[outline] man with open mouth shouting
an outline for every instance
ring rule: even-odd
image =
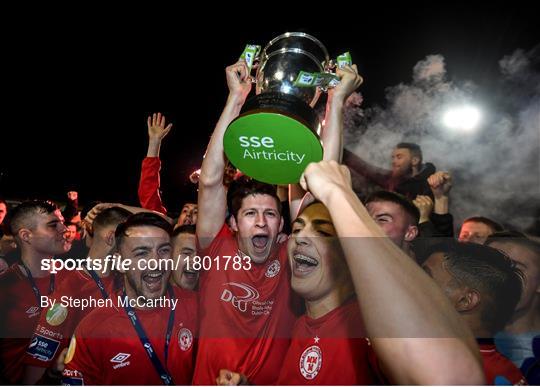
[[[220,369],[234,369],[246,374],[257,384],[273,384],[276,380],[275,370],[279,368],[287,349],[294,316],[290,303],[291,298],[285,245],[276,242],[283,225],[280,202],[274,186],[246,179],[232,184],[227,191],[223,183],[225,164],[223,145],[224,132],[232,120],[237,117],[244,102],[251,89],[251,79],[245,62],[239,62],[225,69],[230,93],[224,110],[211,138],[201,169],[199,184],[198,217],[196,228],[198,254],[202,260],[199,289],[201,317],[199,345],[193,384],[214,385]],[[225,223],[228,203],[231,216],[230,229]]]
[[[287,258],[286,244],[276,242],[283,225],[280,203],[275,187],[246,179],[232,182],[227,192],[223,183],[225,164],[223,141],[225,131],[232,120],[238,116],[252,85],[247,66],[243,60],[225,69],[230,95],[212,136],[202,165],[199,183],[198,218],[196,231],[199,245],[199,253],[212,266],[200,274],[201,333],[193,384],[214,384],[221,370],[235,370],[245,375],[252,383],[267,385],[276,383],[289,343],[294,320],[294,301],[290,286],[290,268]],[[348,66],[346,70],[339,70],[340,84],[329,97],[326,125],[322,135],[325,158],[334,159],[341,153],[343,108],[346,98],[363,83],[355,66]],[[230,230],[224,223],[228,205],[231,216]],[[234,263],[226,267],[227,261],[231,256]],[[298,204],[291,204],[292,213]]]
[[[119,271],[123,274],[124,286],[120,292],[111,298],[115,302],[110,306],[96,308],[80,322],[72,339],[66,356],[63,377],[63,385],[115,385],[119,384],[152,385],[190,384],[193,372],[194,344],[198,329],[197,314],[197,300],[194,292],[169,285],[171,266],[172,249],[170,239],[172,228],[168,222],[158,215],[149,213],[139,213],[130,217],[116,228],[115,238],[120,259],[124,262]]]

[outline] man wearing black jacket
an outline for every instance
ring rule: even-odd
[[[433,200],[433,194],[427,181],[428,177],[436,172],[435,166],[431,163],[423,163],[422,151],[419,145],[412,143],[403,142],[396,145],[392,153],[392,169],[390,170],[376,167],[368,163],[355,154],[345,149],[344,148],[343,163],[348,166],[351,170],[363,176],[372,183],[376,184],[385,190],[400,193],[410,200],[414,200],[419,195],[425,195],[430,196]]]

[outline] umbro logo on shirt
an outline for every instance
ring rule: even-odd
[[[31,306],[26,312],[26,313],[28,316],[28,318],[32,318],[36,316],[40,313],[40,308],[36,306]]]
[[[126,353],[119,353],[109,360],[111,361],[109,362],[116,363],[113,367],[113,369],[116,369],[124,367],[129,365],[130,363],[129,361],[125,362],[131,355]]]

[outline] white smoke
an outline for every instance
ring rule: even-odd
[[[528,52],[517,50],[512,54],[504,57],[499,63],[501,74],[499,81],[491,83],[490,90],[481,90],[471,82],[452,82],[447,79],[444,58],[440,55],[430,55],[415,65],[412,82],[391,87],[386,90],[387,103],[385,108],[379,106],[363,109],[353,103],[348,106],[345,117],[346,147],[374,165],[389,169],[391,149],[400,141],[416,142],[422,147],[425,161],[433,162],[439,170],[450,170],[455,177],[451,197],[451,208],[457,227],[467,216],[482,215],[522,230],[527,229],[539,215],[540,207],[540,69],[540,46]],[[442,117],[447,108],[474,103],[484,111],[479,129],[473,132],[452,132],[443,125]],[[488,102],[476,101],[480,93],[489,96]]]

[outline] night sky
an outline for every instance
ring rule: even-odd
[[[384,103],[385,88],[411,79],[412,66],[430,54],[441,54],[445,58],[449,78],[470,79],[480,86],[489,84],[498,73],[498,60],[519,48],[528,50],[540,43],[538,14],[516,2],[477,5],[472,9],[464,3],[448,2],[446,6],[411,4],[396,6],[386,2],[375,8],[359,2],[364,9],[350,8],[340,1],[338,9],[316,6],[319,14],[300,15],[300,9],[293,11],[267,5],[265,12],[256,11],[255,4],[244,3],[233,18],[214,23],[203,14],[209,10],[138,9],[132,17],[128,11],[90,10],[73,12],[69,17],[16,14],[14,28],[4,28],[2,93],[4,106],[0,159],[0,194],[8,199],[47,198],[63,201],[67,190],[78,190],[82,205],[91,200],[116,201],[136,205],[140,164],[146,153],[147,143],[146,116],[160,110],[175,124],[162,145],[162,188],[165,205],[171,210],[177,210],[184,200],[194,195],[194,187],[188,180],[189,173],[199,167],[210,134],[223,106],[227,92],[223,68],[235,61],[247,43],[264,45],[272,38],[286,31],[305,31],[324,42],[332,57],[349,50],[366,82],[361,87],[365,107]],[[195,27],[187,27],[186,19],[195,23]],[[341,13],[349,15],[342,20]]]

